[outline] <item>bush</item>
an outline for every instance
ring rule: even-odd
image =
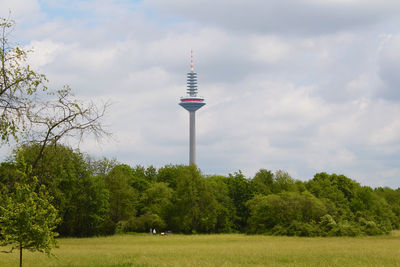
[[[124,220],[123,221],[119,221],[116,225],[115,230],[115,234],[121,234],[127,232],[127,227],[128,221]]]
[[[100,226],[100,231],[99,229],[100,235],[111,235],[115,234],[116,230],[116,225],[108,216],[102,223]]]
[[[323,202],[307,192],[300,193],[294,192],[286,192],[278,194],[272,194],[267,196],[261,195],[257,195],[247,202],[250,212],[250,217],[248,220],[248,233],[266,233],[270,232],[274,234],[292,235],[311,236],[320,235],[321,231],[317,224],[326,213],[326,208]]]
[[[287,230],[287,235],[292,236],[320,236],[321,234],[320,228],[314,223],[316,222],[305,223],[303,222],[293,221],[289,226]]]
[[[123,220],[118,222],[116,225],[115,233],[138,232],[147,232],[151,229],[149,228],[163,230],[166,226],[165,222],[157,215],[155,214],[147,213],[137,217],[132,217],[128,220]]]

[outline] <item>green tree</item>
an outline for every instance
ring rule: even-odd
[[[355,182],[346,177],[342,175],[339,180],[339,175],[333,174],[332,175],[325,173],[316,173],[313,179],[309,180],[306,184],[308,191],[318,198],[333,206],[333,212],[335,213],[330,213],[337,222],[343,219],[352,221],[354,216],[350,208],[349,199],[349,192],[347,192],[347,196],[345,194],[340,188],[349,188],[349,186],[344,186],[343,184],[354,184]]]
[[[157,182],[163,182],[169,184],[167,185],[173,189],[176,189],[177,185],[177,180],[181,173],[182,173],[182,169],[186,167],[182,165],[166,165],[158,170],[158,172],[155,177]]]
[[[274,177],[274,181],[272,191],[276,194],[282,192],[294,192],[298,191],[297,188],[295,180],[286,172],[281,170],[279,170],[275,172]]]
[[[217,220],[213,231],[217,233],[228,233],[234,231],[234,223],[236,216],[236,210],[232,200],[229,196],[229,192],[227,183],[227,178],[223,176],[217,176],[213,175],[215,176],[210,176],[206,178],[206,182],[211,193],[216,200],[216,212]]]
[[[78,151],[66,146],[60,145],[46,147],[45,152],[32,170],[32,174],[38,178],[39,183],[45,185],[53,199],[52,203],[58,211],[62,220],[57,229],[58,233],[62,236],[90,236],[99,234],[103,231],[99,227],[107,218],[109,211],[109,193],[104,180],[101,175],[94,176],[90,167],[83,154]],[[30,165],[34,162],[41,148],[37,143],[30,145],[22,145],[21,150],[27,163]],[[7,165],[4,164],[0,170],[4,169],[4,173],[11,172],[14,169],[6,170]],[[12,179],[8,179],[8,184],[12,184]],[[11,162],[9,168],[16,164]]]
[[[109,159],[105,157],[102,158],[97,160],[89,155],[86,155],[85,160],[88,166],[88,169],[92,176],[98,176],[104,179],[105,177],[118,163],[116,159]]]
[[[245,203],[253,197],[253,193],[251,184],[250,180],[246,179],[243,174],[239,171],[233,174],[235,175],[230,174],[226,181],[228,186],[228,192],[230,199],[231,199],[236,210],[235,213],[234,229],[238,231],[244,231],[247,224],[247,220],[249,215],[249,211],[248,207]]]
[[[145,171],[145,175],[147,180],[150,182],[154,182],[156,180],[157,170],[154,166],[150,165],[152,166],[147,167]]]
[[[143,166],[138,165],[133,168],[131,168],[131,186],[140,192],[142,192],[146,190],[149,186],[149,180],[147,179],[146,170]]]
[[[99,177],[85,176],[78,180],[76,185],[74,188],[74,196],[71,200],[70,207],[70,215],[69,220],[64,223],[68,226],[69,236],[86,237],[104,233],[102,227],[107,218],[109,211],[109,192],[106,187],[104,180]]]
[[[51,203],[52,198],[47,191],[44,185],[39,186],[37,178],[30,175],[30,167],[26,165],[21,153],[17,159],[18,168],[16,172],[17,177],[15,183],[2,194],[0,206],[0,244],[3,246],[11,246],[10,252],[15,249],[19,249],[20,261],[20,266],[22,266],[22,253],[23,249],[34,251],[44,252],[50,254],[52,246],[55,246],[55,238],[57,234],[54,230],[60,221],[57,211]]]
[[[393,228],[398,229],[399,229],[400,225],[400,187],[396,190],[386,187],[384,188],[379,188],[375,189],[375,193],[385,199],[387,204],[391,207],[390,208],[395,216],[392,218],[392,222]]]
[[[166,183],[161,182],[159,183],[154,183],[149,186],[142,194],[140,199],[141,211],[142,214],[150,212],[151,214],[156,214],[165,220],[168,215],[168,211],[171,209],[172,203],[173,189],[169,188]]]
[[[206,182],[199,169],[198,170],[194,164],[180,168],[180,169],[177,179],[177,187],[175,192],[174,201],[175,204],[173,209],[171,219],[168,224],[172,227],[174,231],[189,233],[203,232],[204,233],[211,232],[215,229],[215,225],[217,220],[217,203],[208,184]]]
[[[317,173],[314,178],[306,183],[307,189],[315,196],[323,201],[328,209],[328,212],[336,223],[336,226],[332,231],[334,235],[357,235],[362,234],[373,235],[387,233],[398,226],[398,219],[393,210],[384,197],[373,190],[369,187],[363,187],[358,183],[343,175],[321,173]]]
[[[261,195],[257,195],[247,202],[251,215],[248,221],[250,233],[270,233],[288,235],[302,235],[307,236],[320,234],[317,224],[326,213],[326,208],[322,202],[314,196],[307,192],[302,193],[292,192],[283,192],[279,194],[272,194],[267,196]]]
[[[274,179],[274,174],[270,171],[264,169],[260,169],[255,175],[251,182],[254,192],[260,194],[267,195],[271,193],[273,189]]]
[[[396,227],[396,223],[398,219],[387,202],[386,199],[377,194],[369,187],[365,186],[357,188],[351,201],[350,204],[351,211],[356,215],[356,219],[363,227],[360,229],[364,232],[371,235],[378,234],[387,233]],[[374,227],[370,226],[374,225]]]
[[[132,170],[130,166],[123,164],[121,164],[116,166],[106,175],[105,180],[106,186],[109,191],[110,209],[110,217],[113,222],[116,223],[123,220],[127,220],[132,217],[136,216],[137,210],[137,206],[139,197],[139,193],[131,186],[133,177]]]

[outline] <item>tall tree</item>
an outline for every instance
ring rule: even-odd
[[[223,176],[219,176],[213,175],[215,176],[210,176],[206,178],[206,182],[210,191],[215,198],[217,202],[216,208],[217,220],[215,225],[214,232],[218,233],[225,232],[232,232],[234,228],[234,221],[236,217],[236,210],[233,204],[232,200],[229,196],[228,186],[226,182],[227,178]]]
[[[51,249],[55,244],[55,238],[57,234],[54,230],[60,221],[57,211],[51,203],[52,198],[47,191],[44,185],[39,186],[38,181],[35,177],[30,175],[31,168],[25,162],[20,152],[17,159],[17,164],[18,168],[15,173],[17,176],[16,182],[10,187],[2,188],[6,191],[2,193],[0,207],[0,245],[5,246],[11,246],[10,252],[16,249],[19,249],[20,261],[20,266],[22,266],[22,252],[24,248],[33,251],[43,252],[50,254]]]
[[[172,214],[171,222],[173,229],[184,233],[211,232],[215,229],[215,225],[217,222],[217,202],[209,186],[206,182],[199,169],[198,170],[194,164],[180,168],[180,173],[177,178],[177,187],[175,193],[175,205]]]
[[[131,185],[133,175],[132,170],[130,166],[122,164],[115,166],[105,177],[106,186],[109,191],[110,211],[110,217],[113,222],[116,223],[123,220],[127,220],[130,218],[135,216],[137,212],[138,192]]]
[[[236,231],[237,230],[241,231],[245,229],[247,223],[247,219],[249,215],[249,211],[248,207],[245,203],[253,197],[253,193],[251,189],[251,185],[250,180],[246,179],[244,175],[239,171],[233,174],[235,175],[229,174],[227,181],[229,196],[232,200],[235,208],[236,208],[236,215],[234,227]]]

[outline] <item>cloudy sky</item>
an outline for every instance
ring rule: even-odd
[[[240,170],[250,178],[261,168],[287,171],[296,179],[307,180],[320,171],[343,174],[365,185],[400,187],[400,0],[202,0],[198,1],[178,0],[95,0],[91,1],[51,0],[0,0],[0,16],[8,16],[8,11],[17,24],[12,37],[23,46],[35,48],[29,62],[36,70],[46,74],[53,89],[68,83],[78,97],[99,102],[109,100],[113,103],[105,120],[108,130],[114,134],[112,138],[98,143],[88,138],[81,145],[81,150],[97,157],[106,156],[128,164],[160,167],[166,164],[186,164],[188,160],[188,113],[178,105],[179,97],[185,94],[190,50],[194,50],[195,66],[199,79],[199,94],[205,97],[207,104],[197,112],[197,164],[205,174],[226,174]]]

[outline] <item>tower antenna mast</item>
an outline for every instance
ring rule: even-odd
[[[192,72],[194,71],[194,67],[193,54],[193,50],[191,50],[190,59],[190,68]]]

